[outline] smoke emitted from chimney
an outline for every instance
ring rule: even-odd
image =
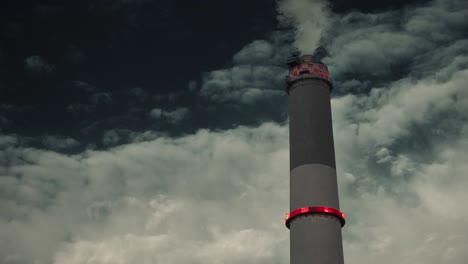
[[[320,62],[326,57],[330,55],[327,50],[322,46],[320,46],[314,51],[313,56],[315,61]]]
[[[303,54],[313,54],[315,50],[319,47],[321,39],[328,26],[328,19],[330,12],[329,3],[324,0],[280,0],[278,3],[278,19],[281,24],[288,26],[293,26],[295,30],[295,37],[294,46]]]

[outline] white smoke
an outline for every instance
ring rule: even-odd
[[[293,26],[295,29],[295,37],[294,46],[299,49],[300,52],[304,54],[313,54],[316,48],[320,45],[320,41],[327,28],[328,23],[327,22],[330,12],[329,6],[327,1],[319,0],[282,0],[278,2],[278,11],[279,13],[278,18],[279,22],[285,25]]]

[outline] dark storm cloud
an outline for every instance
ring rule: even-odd
[[[115,104],[111,93],[98,88],[86,82],[76,80],[73,81],[74,87],[70,89],[72,93],[76,95],[73,103],[69,104],[66,108],[66,110],[76,117],[84,121],[88,118],[92,117],[91,115],[99,112],[104,108],[110,107]]]
[[[72,138],[64,138],[52,136],[44,136],[42,140],[44,145],[47,149],[56,150],[69,149],[67,148],[75,147],[80,144],[79,143],[79,142]]]
[[[197,81],[192,80],[190,81],[189,81],[188,85],[188,89],[190,92],[194,92],[198,89],[198,85]]]
[[[143,89],[140,87],[134,87],[129,90],[129,94],[133,96],[139,101],[143,101],[148,98],[148,93]]]
[[[183,121],[188,116],[190,112],[188,108],[183,107],[179,107],[179,108],[172,110],[163,110],[159,108],[155,108],[151,110],[150,114],[152,118],[159,120],[161,119],[164,121],[168,122],[168,123],[176,125]]]
[[[384,13],[379,13],[368,15],[356,12],[348,14],[343,17],[334,15],[327,47],[331,57],[325,59],[339,87],[338,93],[346,93],[357,88],[367,92],[372,86],[379,86],[397,79],[405,77],[413,77],[417,79],[429,74],[441,77],[455,71],[458,68],[453,68],[448,72],[444,73],[439,70],[445,68],[455,60],[458,60],[459,67],[464,68],[464,58],[459,54],[465,54],[468,50],[466,43],[467,18],[468,14],[466,9],[454,9],[453,6],[462,6],[461,1],[436,1],[433,5],[425,7],[403,9]]]
[[[67,109],[69,111],[76,115],[80,115],[87,114],[92,112],[92,106],[90,105],[78,103],[76,103],[68,106]]]
[[[0,122],[2,125],[2,126],[7,124],[9,122],[7,118],[1,115],[0,116]]]
[[[283,88],[280,84],[284,82],[287,71],[283,65],[283,60],[289,54],[290,49],[286,44],[290,35],[284,32],[277,32],[271,36],[270,40],[257,40],[247,45],[240,51],[233,56],[233,66],[229,68],[212,71],[205,74],[202,82],[200,93],[202,97],[214,102],[222,103],[231,102],[239,102],[245,104],[254,104],[260,101],[271,101],[273,96],[277,98],[284,96],[284,92]]]
[[[92,85],[88,83],[83,81],[75,80],[73,83],[75,87],[76,88],[84,91],[89,93],[95,91],[96,91],[97,88]]]
[[[36,72],[43,72],[48,73],[54,71],[54,65],[48,64],[45,60],[45,59],[40,56],[35,55],[29,57],[25,59],[24,64],[25,68],[28,70]]]
[[[6,117],[7,112],[12,111],[10,110],[14,107],[11,105],[6,105],[0,104],[0,122],[2,125],[2,127],[7,125],[8,121],[9,122],[7,118]],[[0,131],[1,133],[1,128]]]
[[[120,138],[117,131],[113,130],[108,130],[104,135],[102,140],[104,145],[109,146],[114,146],[118,144],[120,140]]]
[[[201,95],[212,101],[221,103],[228,102],[238,102],[248,104],[253,104],[260,100],[271,100],[271,97],[284,95],[284,91],[278,89],[274,86],[272,87],[273,83],[278,83],[284,80],[286,73],[285,69],[281,67],[273,68],[269,66],[259,66],[244,65],[240,66],[235,66],[229,69],[226,69],[214,71],[205,76],[203,85],[201,91]]]
[[[90,102],[95,105],[102,104],[108,104],[112,103],[112,98],[110,94],[111,93],[102,92],[93,94],[92,95],[90,99]]]

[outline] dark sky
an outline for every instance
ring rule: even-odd
[[[228,63],[234,53],[251,40],[264,37],[275,28],[275,12],[272,1],[254,3],[245,1],[235,5],[226,5],[219,1],[167,1],[163,2],[135,1],[81,1],[62,3],[32,1],[24,4],[16,3],[1,9],[2,29],[1,104],[15,107],[5,115],[9,121],[4,128],[4,132],[15,132],[28,135],[36,135],[42,133],[71,133],[95,122],[101,122],[117,115],[124,115],[134,106],[145,108],[155,106],[156,102],[132,102],[129,93],[132,88],[142,88],[148,97],[178,93],[187,90],[189,80],[200,80],[201,73]],[[36,56],[43,68],[31,69],[25,68],[25,60]],[[146,116],[135,115],[139,122],[127,126],[149,127],[139,123],[147,121]],[[75,111],[66,111],[71,104],[83,108]],[[102,96],[91,102],[89,97],[97,94]],[[121,125],[110,121],[109,126]],[[92,105],[92,110],[85,108]]]
[[[93,0],[88,1],[12,1],[3,5],[0,11],[0,122],[2,133],[14,133],[26,136],[42,136],[47,135],[71,137],[86,142],[98,143],[104,131],[114,129],[143,131],[147,129],[156,129],[173,133],[189,132],[202,127],[223,128],[241,124],[254,124],[260,119],[284,120],[284,106],[277,106],[252,117],[251,111],[259,111],[255,108],[231,109],[225,105],[217,105],[212,107],[225,110],[225,117],[207,110],[207,104],[193,93],[200,84],[204,73],[230,65],[232,56],[251,40],[267,38],[277,28],[275,0],[225,2],[212,0],[194,1],[149,1],[141,0],[119,1]],[[147,113],[154,108],[175,108],[179,106],[190,107],[191,119],[182,126],[154,122]],[[407,1],[389,1],[336,1],[330,4],[335,12],[347,12],[351,10],[372,11],[396,8]],[[191,93],[188,88],[191,81],[193,88]]]

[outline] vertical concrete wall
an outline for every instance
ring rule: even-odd
[[[290,211],[305,207],[324,206],[339,210],[339,205],[332,126],[330,99],[330,88],[327,82],[319,79],[302,79],[293,83],[289,88],[290,145]],[[343,253],[341,227],[340,219],[332,215],[322,214],[309,214],[296,217],[290,221],[290,256],[291,264],[344,264]]]

